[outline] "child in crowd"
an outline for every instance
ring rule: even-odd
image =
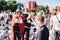
[[[36,32],[36,27],[35,29],[34,27],[33,32],[31,32],[32,39],[30,40],[36,40],[37,33]]]
[[[36,40],[36,36],[37,36],[36,32],[36,28],[35,27],[33,31],[33,35],[32,38],[33,36],[32,40]]]
[[[9,32],[9,28],[7,27],[6,26],[3,30],[5,31],[1,34],[1,40],[10,40],[8,30]]]

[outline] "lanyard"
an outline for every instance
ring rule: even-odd
[[[31,19],[36,27],[38,27],[38,24],[35,22],[33,18],[31,18]]]
[[[58,18],[56,14],[56,17],[59,23],[60,23],[59,19]]]

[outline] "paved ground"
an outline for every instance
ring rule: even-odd
[[[11,29],[12,29],[10,24],[7,25],[3,20],[1,23],[0,21],[1,24],[5,24],[5,26],[9,27],[10,31],[9,29],[10,36],[11,34]],[[1,26],[0,27],[0,35],[1,37],[1,33],[4,31],[2,29],[5,27]],[[32,27],[31,29],[32,31],[34,27]],[[31,38],[30,36],[30,40],[33,40]]]

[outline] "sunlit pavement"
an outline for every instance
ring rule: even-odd
[[[8,27],[9,27],[10,31],[9,29],[10,36],[12,31],[11,28],[12,30],[12,28],[10,24],[6,24],[4,21],[4,19],[1,23],[0,21],[1,24],[5,24],[5,27]],[[0,37],[2,32],[3,32],[3,28],[5,28],[3,26],[0,26]],[[37,27],[35,27],[31,26],[30,33],[34,31],[32,30]],[[32,40],[31,36],[29,39]]]
[[[7,26],[7,23],[5,26],[9,27],[10,31],[9,29],[9,33],[11,38],[11,33],[12,32],[11,28],[12,30],[11,25],[8,24]],[[4,32],[3,29],[5,27],[1,26],[0,27],[0,39],[1,37],[2,32]],[[32,27],[31,29],[32,31],[34,27]],[[31,36],[29,39],[32,40]],[[4,22],[0,24],[5,24]]]

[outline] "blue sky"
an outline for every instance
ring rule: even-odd
[[[54,6],[58,6],[56,5],[60,6],[60,0],[32,0],[37,2],[36,3],[39,5],[43,5]],[[22,2],[23,3],[27,1],[30,1],[28,0],[15,0],[18,2]]]
[[[34,1],[39,5],[43,5],[54,6],[58,6],[56,5],[60,6],[60,0],[31,0]],[[28,1],[30,0],[15,0],[18,2],[23,3]]]

